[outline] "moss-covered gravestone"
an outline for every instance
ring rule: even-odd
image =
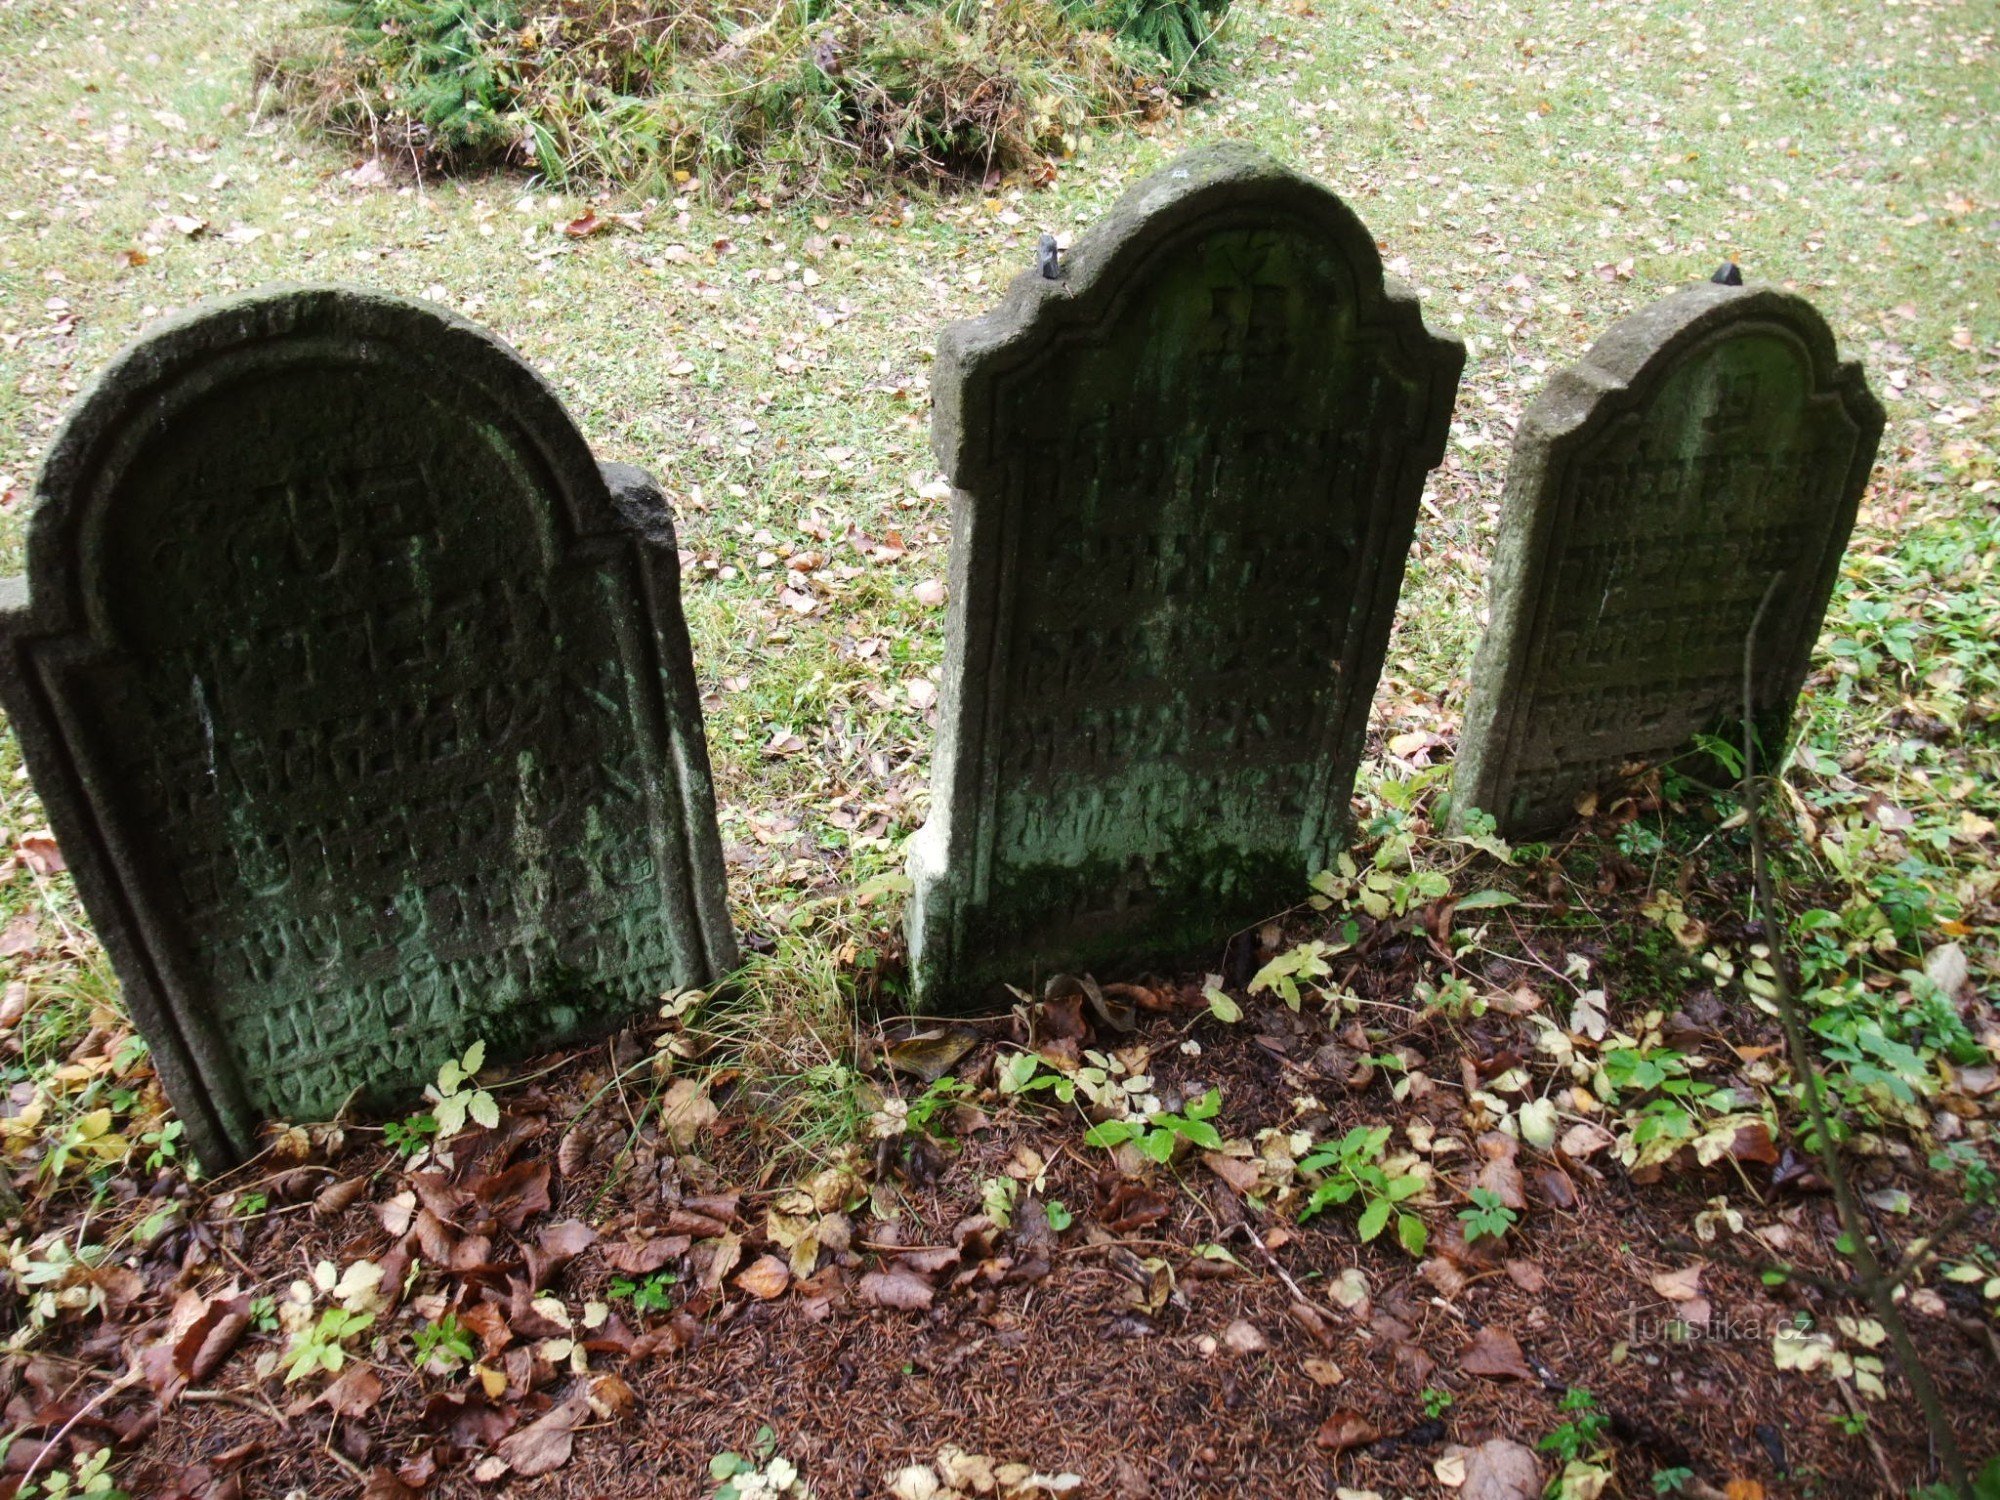
[[[1024,274],[993,312],[945,331],[935,374],[934,449],[955,487],[948,655],[931,816],[914,843],[910,949],[918,1003],[933,1008],[978,1004],[1000,980],[1029,986],[1057,971],[1111,972],[1213,952],[1239,926],[1294,903],[1337,848],[1426,472],[1440,459],[1464,352],[1426,331],[1412,293],[1385,280],[1372,234],[1335,195],[1252,151],[1230,146],[1188,155],[1139,185],[1076,245],[1055,276]]]
[[[1774,289],[1698,284],[1622,320],[1535,402],[1518,429],[1492,577],[1489,629],[1477,659],[1453,791],[1456,809],[1488,812],[1510,837],[1546,832],[1572,818],[1580,800],[1614,785],[1630,770],[1684,753],[1700,734],[1741,725],[1745,642],[1759,607],[1753,698],[1762,743],[1774,747],[1786,730],[1875,454],[1885,415],[1856,364],[1839,362],[1828,326],[1806,300]]]
[[[328,1119],[351,1099],[383,1105],[414,1095],[446,1058],[484,1038],[493,1057],[544,1049],[603,1028],[734,965],[709,776],[665,497],[640,470],[597,464],[553,394],[509,348],[446,312],[356,290],[282,289],[204,306],[159,326],[121,354],[69,414],[45,462],[28,540],[28,578],[11,582],[0,619],[0,689],[38,791],[168,1089],[204,1162],[223,1164],[250,1149],[263,1118]]]

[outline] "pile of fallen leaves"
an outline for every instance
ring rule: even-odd
[[[1350,889],[1237,945],[1220,974],[1112,985],[1062,978],[1003,1018],[889,1027],[833,1078],[862,1135],[793,1182],[769,1180],[774,1145],[751,1078],[717,1049],[683,996],[652,1035],[625,1035],[521,1086],[489,1075],[451,1079],[457,1097],[491,1100],[391,1149],[363,1127],[283,1128],[254,1165],[209,1185],[170,1172],[104,1181],[94,1221],[77,1222],[54,1196],[32,1200],[2,1304],[15,1351],[0,1362],[8,1445],[0,1496],[86,1473],[108,1447],[130,1492],[173,1496],[356,1490],[377,1500],[548,1477],[554,1493],[999,1495],[1212,1493],[1233,1486],[1585,1496],[1672,1480],[1687,1494],[1753,1495],[1802,1475],[1850,1493],[1883,1466],[1921,1478],[1923,1438],[1840,1259],[1829,1200],[1760,1079],[1774,1027],[1740,987],[1692,990],[1672,1013],[1624,1014],[1616,956],[1591,942],[1501,954],[1491,897],[1361,901],[1369,877],[1353,870]],[[1907,1150],[1880,1139],[1857,1162],[1868,1200],[1907,1226],[1909,1314],[1948,1389],[1991,1390],[1999,1286],[1966,1281],[1995,1237],[1991,1208],[1967,1214]],[[1665,1150],[1634,1139],[1649,1092],[1584,1087],[1619,1052],[1657,1061],[1670,1049],[1689,1075],[1741,1094]],[[2000,1447],[2000,1409],[1961,1412],[1975,1454]],[[1983,1133],[1992,1092],[1962,1098]]]

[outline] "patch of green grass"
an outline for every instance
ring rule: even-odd
[[[1791,283],[1822,308],[1888,400],[1890,428],[1802,713],[1795,783],[1820,835],[1790,852],[1795,874],[1842,885],[1833,943],[1896,974],[1941,941],[1958,942],[1990,994],[1995,801],[1994,488],[2000,428],[1978,371],[2000,352],[2000,301],[1989,293],[2000,164],[1990,122],[2000,98],[1990,30],[1959,6],[1896,11],[1840,0],[1803,16],[1654,0],[1623,9],[1615,38],[1582,0],[1316,9],[1240,0],[1241,34],[1269,40],[1223,54],[1215,97],[1138,131],[1080,131],[1052,186],[952,197],[883,189],[867,204],[752,209],[666,179],[595,205],[637,216],[580,239],[562,232],[592,201],[522,173],[377,185],[350,176],[359,154],[277,114],[252,77],[251,54],[299,17],[290,0],[222,7],[164,0],[141,10],[35,3],[0,16],[0,136],[0,568],[19,566],[26,486],[63,404],[145,322],[203,296],[278,280],[355,282],[442,302],[504,335],[549,379],[601,455],[651,467],[673,498],[737,919],[760,943],[728,1022],[776,1109],[773,1138],[809,1155],[854,1134],[852,1006],[898,995],[877,978],[897,944],[894,894],[862,904],[844,893],[901,869],[901,844],[925,816],[942,622],[948,516],[926,438],[930,352],[942,323],[983,310],[1032,259],[1040,232],[1078,233],[1139,173],[1212,138],[1251,139],[1328,181],[1368,223],[1436,326],[1466,337],[1471,355],[1445,461],[1429,485],[1374,719],[1380,781],[1428,769],[1386,749],[1403,732],[1437,733],[1431,767],[1447,759],[1480,626],[1487,560],[1514,424],[1553,371],[1626,313],[1736,254],[1749,275]],[[79,1100],[52,1079],[113,987],[97,953],[55,944],[60,921],[83,926],[66,879],[16,870],[0,886],[0,925],[31,907],[48,915],[44,949],[0,962],[30,996],[7,1082],[36,1084],[73,1120]],[[9,737],[0,741],[0,810],[11,844],[42,820]],[[1910,828],[1884,829],[1871,796],[1913,815]],[[1569,933],[1602,923],[1573,909]]]

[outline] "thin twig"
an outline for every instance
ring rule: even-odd
[[[1836,1207],[1858,1274],[1857,1278],[1923,1413],[1944,1482],[1960,1500],[1976,1500],[1946,1409],[1895,1300],[1894,1288],[1874,1249],[1858,1196],[1842,1162],[1822,1092],[1822,1084],[1789,977],[1785,938],[1771,881],[1762,824],[1756,755],[1755,646],[1758,628],[1784,577],[1774,575],[1753,617],[1744,645],[1742,796],[1751,843],[1753,887],[1758,914],[1771,950],[1775,996],[1792,1068],[1797,1079],[1820,1166],[1833,1191]]]
[[[68,1418],[35,1454],[22,1477],[19,1489],[25,1493],[43,1461],[56,1451],[61,1442],[80,1421],[106,1402],[138,1382],[142,1376],[140,1370],[134,1367],[109,1385]]]

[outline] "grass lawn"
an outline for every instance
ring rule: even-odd
[[[1370,839],[1412,833],[1417,859],[1465,860],[1433,840],[1421,814],[1461,715],[1513,425],[1546,380],[1620,316],[1729,259],[1817,304],[1888,405],[1891,423],[1806,697],[1790,809],[1802,903],[1830,911],[1821,1034],[1861,1124],[1897,1134],[1905,1164],[1956,1138],[1991,1164],[1994,1096],[1975,1087],[2000,1048],[1994,819],[2000,819],[2000,137],[2000,9],[1988,0],[1835,0],[1809,5],[1487,0],[1385,5],[1238,2],[1221,93],[1158,124],[1089,138],[1048,188],[761,208],[696,184],[671,201],[556,195],[520,175],[416,182],[302,134],[251,89],[250,57],[290,16],[286,0],[154,0],[119,8],[15,0],[0,23],[0,566],[16,568],[35,463],[67,399],[150,319],[204,296],[281,280],[350,282],[433,299],[497,331],[552,381],[600,457],[648,466],[673,497],[738,924],[761,952],[737,1033],[763,1037],[743,1093],[797,1148],[786,1169],[823,1158],[855,1124],[840,1068],[856,1059],[853,992],[877,993],[876,958],[899,947],[894,897],[878,894],[925,811],[947,548],[947,499],[928,451],[928,369],[938,327],[985,308],[1032,260],[1040,233],[1076,234],[1132,180],[1188,145],[1248,139],[1322,178],[1358,210],[1435,325],[1465,338],[1470,356],[1447,456],[1428,493],[1376,713],[1376,758],[1361,778]],[[0,1005],[0,1146],[30,1208],[22,1246],[59,1231],[80,1245],[112,1170],[49,1174],[51,1146],[159,1129],[115,1013],[115,988],[67,887],[23,841],[43,825],[10,737],[0,746],[1,926],[15,1001]],[[1637,874],[1590,914],[1598,948],[1658,956],[1659,902],[1679,870],[1740,858],[1706,802],[1700,834],[1663,812],[1597,835],[1535,876],[1591,890],[1591,869],[1620,860]],[[1930,953],[1951,942],[1969,962],[1958,1022],[1985,1061],[1952,1063],[1947,1038],[1904,1033],[1925,1087],[1885,1096],[1860,1068]],[[1876,1472],[1861,1438],[1817,1436],[1806,1494],[1857,1494]],[[1898,1473],[1915,1480],[1923,1442],[1907,1413],[1886,1421]],[[1610,999],[1637,1032],[1652,993],[1639,981]],[[1519,943],[1570,943],[1556,917]]]

